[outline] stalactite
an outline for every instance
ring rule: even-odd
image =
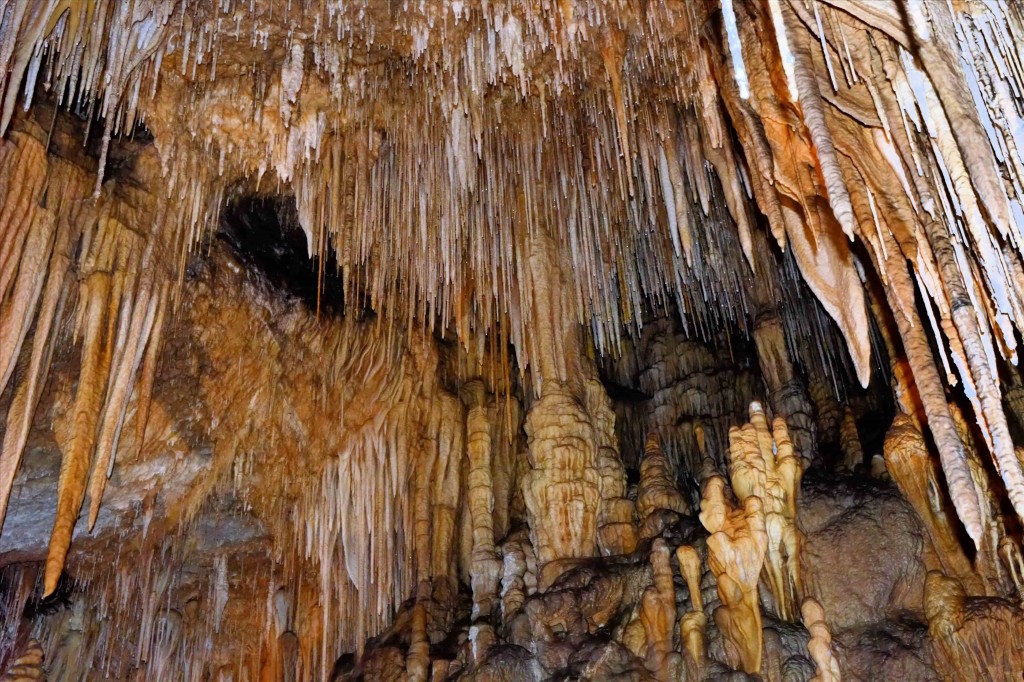
[[[17,388],[7,413],[2,452],[0,456],[0,529],[5,517],[10,493],[28,438],[30,428],[49,369],[57,336],[54,330],[60,323],[69,293],[67,289],[68,273],[72,258],[72,249],[81,228],[74,203],[85,196],[85,176],[80,170],[68,163],[55,163],[51,172],[52,182],[62,188],[57,231],[47,266],[46,282],[42,292],[26,376]]]
[[[146,280],[140,284],[130,315],[131,320],[126,337],[119,338],[114,350],[113,366],[117,369],[109,386],[106,404],[100,421],[96,447],[97,451],[88,491],[90,499],[89,520],[89,530],[93,529],[97,519],[106,482],[113,465],[113,459],[126,411],[129,391],[143,357],[143,353],[158,313],[157,308],[161,298],[158,291],[154,291],[147,270],[152,271],[149,260],[156,241],[155,237],[150,239],[139,265]]]
[[[955,577],[968,581],[973,590],[981,590],[981,586],[955,535],[954,530],[942,506],[938,485],[923,437],[904,415],[898,415],[886,436],[884,453],[887,471],[918,514],[944,570]]]
[[[111,277],[117,253],[119,225],[110,218],[100,219],[93,244],[95,248],[87,262],[87,270],[80,295],[82,327],[82,370],[73,410],[73,435],[63,458],[59,483],[57,513],[51,537],[47,563],[45,592],[49,594],[55,590],[69,547],[84,497],[90,457],[95,443],[97,424],[105,393],[102,381],[109,371],[109,357],[107,349],[110,343],[104,330],[112,286]]]
[[[47,168],[43,146],[39,141],[27,135],[13,135],[13,141],[3,141],[3,171],[0,175],[0,193],[6,198],[0,216],[4,237],[0,245],[0,300],[4,314],[0,344],[0,389],[6,387],[13,371],[15,362],[32,316],[39,291],[41,266],[48,253],[54,226],[53,218],[37,208],[44,186]]]
[[[974,569],[984,579],[988,594],[1007,593],[1013,586],[1006,573],[1007,568],[999,555],[1002,549],[1013,551],[1012,547],[1017,543],[1006,534],[1006,523],[1000,501],[991,486],[988,472],[979,455],[970,426],[965,416],[955,403],[950,403],[949,408],[964,446],[971,472],[973,482],[979,498],[982,502],[985,522],[985,535],[974,559]]]
[[[810,36],[800,29],[795,13],[788,2],[781,2],[782,22],[776,28],[785,27],[785,31],[795,43],[791,48],[795,74],[792,83],[797,89],[801,114],[816,155],[826,190],[825,195],[830,204],[836,220],[848,238],[853,239],[855,218],[844,176],[837,161],[837,153],[825,118],[824,103],[819,90],[817,77],[811,59]],[[785,55],[782,62],[785,66]]]
[[[943,469],[954,506],[968,533],[976,544],[980,543],[983,530],[980,503],[973,485],[963,448],[943,394],[943,386],[920,319],[913,307],[913,286],[903,262],[895,262],[885,270],[892,281],[886,289],[912,374],[915,387],[925,414],[928,426],[935,438]]]
[[[821,207],[821,198],[849,203],[835,167],[826,173],[825,187],[807,169],[817,167],[815,150],[831,149],[832,145],[818,105],[809,108],[817,117],[814,123],[806,122],[814,132],[807,136],[797,115],[783,104],[790,96],[780,99],[771,77],[775,64],[763,60],[778,59],[766,45],[759,43],[754,33],[755,19],[740,26],[744,41],[756,46],[749,52],[759,55],[756,64],[748,64],[752,94],[751,100],[737,102],[733,92],[725,91],[723,98],[737,128],[748,157],[758,159],[758,166],[771,186],[762,192],[777,198],[772,207],[764,207],[770,221],[782,223],[782,215],[774,212],[780,204],[787,216],[785,226],[771,225],[777,236],[783,229],[801,270],[809,285],[838,324],[847,340],[860,382],[865,386],[869,380],[870,350],[866,312],[861,295],[862,288],[840,223],[850,232],[852,219],[839,217]],[[848,211],[843,207],[837,215],[846,216]],[[803,102],[805,117],[808,113],[808,102]],[[753,116],[757,128],[750,128]],[[758,203],[769,201],[762,196]]]

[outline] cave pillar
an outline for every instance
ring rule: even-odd
[[[607,553],[620,551],[632,542],[629,530],[632,509],[625,499],[625,476],[614,438],[614,417],[584,339],[571,296],[573,289],[551,237],[538,231],[530,236],[526,273],[531,298],[525,302],[528,331],[527,348],[533,373],[535,398],[525,420],[530,468],[522,482],[531,536],[541,573],[540,587],[545,588],[559,573],[564,560],[594,556],[602,545]],[[598,529],[603,523],[610,531],[599,541]]]
[[[468,466],[468,504],[470,512],[472,531],[472,548],[470,572],[473,595],[473,619],[489,616],[498,598],[498,585],[502,570],[502,563],[495,550],[494,539],[494,500],[492,470],[492,427],[487,410],[485,389],[482,381],[476,379],[466,384],[461,391],[467,408],[466,427]]]
[[[430,511],[428,515],[430,535],[424,539],[423,551],[429,550],[428,582],[420,579],[425,591],[417,597],[430,598],[441,605],[452,605],[457,596],[456,569],[454,556],[456,537],[456,519],[462,492],[461,482],[465,448],[464,407],[456,397],[443,391],[436,394],[432,405],[429,427],[431,446],[436,452],[433,466],[425,482],[429,492]],[[453,611],[445,609],[444,613],[450,618]]]

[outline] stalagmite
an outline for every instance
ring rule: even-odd
[[[1018,543],[1012,539],[1007,537],[1002,539],[997,550],[1000,558],[1018,595],[1024,594],[1024,556]]]
[[[702,679],[707,660],[706,641],[707,618],[704,612],[704,605],[700,587],[702,564],[700,557],[693,547],[684,545],[677,548],[676,556],[689,593],[691,608],[682,615],[679,626],[680,635],[688,679]]]
[[[870,474],[871,472],[871,477],[877,480],[891,480],[883,454],[876,454],[872,456]]]
[[[820,443],[832,443],[837,439],[843,416],[840,406],[828,381],[827,377],[820,375],[815,375],[808,381],[808,391],[810,399],[813,405],[817,423],[817,429]]]
[[[409,680],[420,682],[428,681],[428,672],[430,664],[429,645],[426,630],[426,610],[424,604],[416,604],[413,608],[409,652],[406,659],[406,672]]]
[[[832,636],[828,625],[825,621],[825,615],[820,603],[809,597],[804,599],[801,607],[802,619],[811,636],[808,645],[808,651],[817,669],[817,674],[812,678],[813,682],[840,682],[841,676],[838,660],[834,656],[831,645],[832,641]]]
[[[46,680],[44,662],[45,656],[42,648],[38,641],[32,639],[27,642],[19,655],[9,663],[6,670],[0,679],[6,682],[25,682],[33,680]]]
[[[540,563],[545,564],[561,559],[588,556],[596,553],[596,518],[599,501],[598,480],[593,464],[594,448],[588,437],[586,415],[568,395],[552,387],[528,413],[526,428],[531,442],[530,455],[535,465],[524,481],[524,496],[532,519],[531,528],[536,538],[533,542]],[[585,435],[567,438],[560,434],[581,431]]]
[[[629,554],[635,550],[638,543],[637,529],[634,520],[635,503],[627,497],[626,475],[618,450],[618,439],[615,430],[615,415],[611,408],[611,402],[600,382],[593,378],[586,381],[585,398],[588,412],[591,416],[597,445],[597,467],[601,499],[597,520],[598,528],[598,548],[603,555]]]
[[[864,465],[864,453],[857,427],[856,420],[852,411],[849,406],[845,406],[839,430],[843,456],[843,467],[848,471],[854,472],[859,466]]]
[[[572,392],[584,371],[581,366],[579,330],[575,323],[563,317],[566,306],[563,277],[552,240],[547,235],[536,235],[530,244],[529,267],[537,293],[533,357],[540,382],[540,397],[528,411],[525,427],[528,436],[531,470],[524,479],[523,488],[536,555],[543,568],[540,584],[546,587],[557,575],[561,560],[595,555],[597,547],[597,514],[602,496],[599,463],[602,443],[591,416]]]
[[[1019,605],[1005,599],[970,597],[956,578],[946,576],[937,571],[929,571],[925,590],[925,610],[930,635],[936,649],[937,671],[946,679],[981,679],[989,677],[1010,680],[1024,673],[1024,665],[1019,648],[1012,646],[992,646],[992,643],[1004,637],[1006,642],[1016,641],[1024,629],[1024,621]]]
[[[503,622],[507,623],[511,618],[522,606],[526,598],[529,586],[527,581],[530,557],[532,550],[528,536],[523,533],[515,534],[507,540],[503,546],[503,572],[501,584],[501,609]]]
[[[463,407],[455,397],[442,395],[431,411],[430,430],[437,434],[438,455],[432,480],[433,488],[431,517],[432,523],[429,546],[430,560],[430,576],[434,578],[453,579],[454,573],[452,564],[454,548],[457,503],[460,498],[460,487],[464,448],[464,429],[459,427],[464,424]]]
[[[751,498],[757,498],[760,502],[768,538],[765,568],[767,581],[770,586],[778,616],[785,620],[796,620],[801,594],[799,567],[801,533],[796,521],[797,495],[802,474],[801,464],[795,453],[784,420],[776,418],[770,431],[764,412],[758,402],[750,405],[750,422],[741,428],[735,428],[730,432],[729,475],[738,500],[742,503]]]
[[[689,515],[689,505],[680,493],[670,478],[666,458],[662,453],[657,436],[651,435],[647,440],[644,456],[640,463],[640,481],[638,485],[636,510],[641,519],[645,519],[656,510],[670,510],[682,515]]]
[[[703,611],[703,599],[700,591],[701,567],[702,563],[699,554],[692,546],[682,545],[676,549],[676,555],[681,573],[686,583],[693,611]]]
[[[719,598],[723,604],[714,611],[714,618],[726,641],[726,652],[729,665],[750,674],[760,672],[762,650],[761,615],[757,591],[757,586],[766,554],[769,540],[761,498],[751,495],[743,499],[742,507],[734,508],[725,496],[726,483],[722,477],[715,475],[705,482],[701,506],[700,521],[711,534],[708,540],[708,564],[717,581]]]
[[[660,538],[653,543],[651,554],[651,562],[653,573],[653,584],[646,589],[642,598],[641,617],[646,635],[647,650],[644,664],[657,680],[662,682],[678,679],[679,654],[674,653],[673,635],[675,623],[675,593],[671,568],[669,562],[670,552],[664,540]]]

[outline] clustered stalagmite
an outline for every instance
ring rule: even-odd
[[[1024,6],[1012,0],[730,0],[388,1],[0,0],[0,669],[8,680],[614,679],[923,680],[1021,679],[1024,629],[1024,379],[1017,362],[1024,326]]]

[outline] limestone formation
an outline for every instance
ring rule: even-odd
[[[529,242],[528,265],[535,288],[534,313],[535,317],[530,352],[536,363],[535,381],[539,396],[528,412],[525,425],[529,446],[530,471],[523,479],[523,489],[535,552],[541,568],[540,584],[546,588],[557,576],[563,561],[596,555],[598,547],[598,515],[602,510],[604,525],[628,523],[628,519],[612,513],[608,507],[624,496],[625,486],[613,440],[612,416],[601,388],[586,378],[595,370],[582,354],[580,330],[574,322],[564,317],[570,303],[564,285],[565,273],[551,237],[540,233]],[[606,537],[610,552],[626,551],[634,543],[627,533]]]
[[[474,602],[473,614],[475,618],[488,616],[496,605],[501,566],[495,547],[494,528],[494,501],[491,447],[492,434],[485,403],[484,387],[481,381],[474,381],[463,388],[467,405],[466,446],[468,461],[468,501],[472,526],[472,556],[470,570],[473,582]]]
[[[812,682],[840,682],[841,676],[839,664],[831,649],[832,636],[828,625],[825,620],[825,615],[820,603],[809,597],[804,599],[801,609],[803,623],[810,633],[811,637],[808,643],[808,651],[818,670]]]
[[[1021,679],[1024,493],[1024,107],[1024,8],[1011,0],[616,0],[389,2],[0,0],[0,664],[6,679],[229,680],[476,679],[824,679]]]
[[[680,656],[675,651],[673,632],[675,628],[675,591],[673,583],[672,569],[669,565],[670,552],[664,540],[660,538],[654,541],[651,554],[651,562],[653,574],[653,584],[646,589],[643,595],[640,615],[646,636],[646,646],[645,665],[655,678],[661,682],[677,679]]]
[[[885,446],[886,468],[921,520],[942,569],[952,576],[969,582],[974,590],[981,590],[980,582],[961,547],[938,494],[938,483],[924,439],[905,416],[897,415],[886,437]]]
[[[784,420],[777,417],[769,431],[767,419],[760,405],[752,402],[750,409],[750,422],[741,428],[734,428],[730,433],[729,474],[737,499],[742,503],[751,498],[757,498],[763,511],[768,540],[765,573],[775,604],[776,613],[784,620],[796,620],[802,591],[799,565],[801,534],[796,517],[797,496],[800,486],[802,466],[796,455]]]
[[[707,660],[706,641],[707,618],[704,612],[703,598],[700,589],[702,570],[702,561],[696,550],[692,547],[684,545],[677,548],[676,557],[688,590],[691,608],[682,615],[679,625],[680,637],[688,678],[702,679]]]
[[[522,606],[527,596],[536,589],[536,560],[527,533],[520,532],[510,536],[503,546],[503,573],[501,583],[501,607],[502,621],[507,623]]]
[[[33,680],[46,680],[44,664],[44,652],[38,641],[32,639],[27,642],[20,654],[8,664],[4,673],[0,678],[6,682],[27,682]]]
[[[1011,601],[1000,598],[969,597],[959,580],[931,570],[928,575],[925,598],[925,607],[930,635],[936,649],[936,667],[944,679],[977,678],[1012,679],[1024,672],[1024,663],[1020,659],[1020,650],[1012,646],[988,646],[995,638],[1008,637],[1008,642],[1021,633],[1022,625],[1020,606]]]
[[[708,566],[716,578],[721,605],[714,611],[714,618],[726,641],[727,662],[732,667],[753,675],[761,669],[762,640],[761,629],[762,618],[758,601],[757,586],[766,555],[769,539],[761,498],[753,495],[747,496],[740,507],[734,507],[725,496],[726,482],[721,476],[713,476],[705,482],[700,515],[701,522],[711,535],[708,539]]]
[[[848,471],[854,471],[860,466],[864,464],[864,453],[853,412],[847,405],[844,410],[840,426],[840,441],[843,451],[843,466]]]
[[[662,453],[657,436],[652,435],[648,438],[644,456],[640,463],[640,481],[638,485],[636,511],[641,519],[645,519],[656,510],[669,510],[684,515],[689,513],[689,506],[671,479],[666,458]]]

